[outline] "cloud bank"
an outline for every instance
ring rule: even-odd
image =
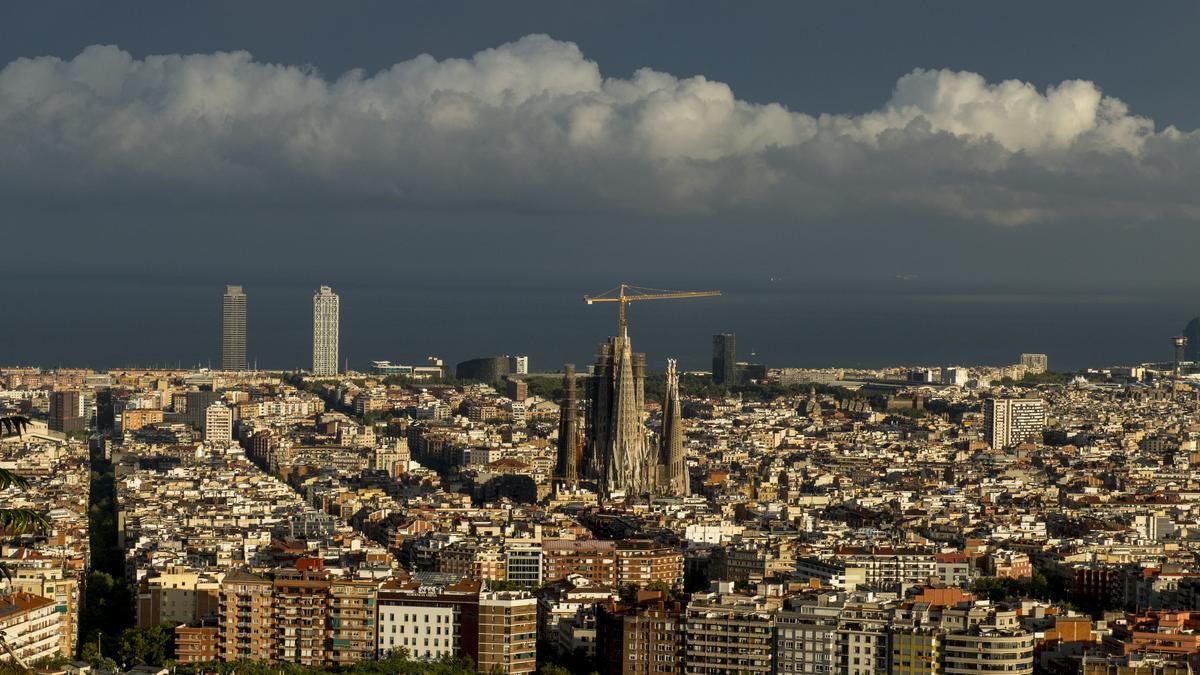
[[[863,115],[810,114],[739,100],[726,83],[641,69],[627,79],[608,77],[573,44],[533,34],[466,59],[437,60],[425,54],[372,75],[355,70],[332,80],[309,68],[259,63],[247,52],[133,57],[114,46],[91,46],[70,61],[48,57],[15,60],[0,70],[0,193],[11,199],[70,201],[123,197],[351,204],[682,215],[758,215],[798,222],[897,216],[1011,225],[1091,218],[1136,221],[1200,217],[1200,201],[1192,187],[1200,176],[1198,133],[1159,128],[1089,81],[1071,80],[1042,90],[1017,80],[991,83],[971,72],[916,70],[900,78],[884,105]]]

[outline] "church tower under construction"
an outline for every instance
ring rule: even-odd
[[[599,295],[584,295],[586,304],[615,303],[618,309],[618,334],[600,346],[593,374],[587,385],[586,439],[584,469],[587,477],[595,481],[602,499],[617,496],[635,497],[651,494],[675,494],[675,487],[668,487],[663,480],[675,486],[682,481],[686,490],[687,476],[682,457],[682,428],[679,421],[678,380],[674,378],[674,414],[664,409],[664,438],[661,447],[655,447],[650,441],[644,415],[645,354],[632,352],[626,320],[626,305],[633,302],[720,296],[720,291],[677,291],[639,287],[624,283]],[[670,429],[666,428],[668,416],[673,420]],[[660,479],[660,472],[670,475]]]
[[[588,382],[588,402],[587,436],[588,472],[596,481],[602,496],[608,498],[619,492],[630,497],[655,491],[657,458],[652,455],[643,416],[644,406],[645,354],[632,352],[627,332],[610,339],[600,346],[593,375]]]
[[[662,412],[662,425],[658,461],[658,490],[660,494],[675,496],[687,496],[690,492],[690,483],[685,461],[683,447],[683,434],[678,375],[674,358],[667,361],[665,393]]]
[[[560,483],[573,488],[577,485],[579,469],[578,465],[579,429],[577,418],[578,406],[576,392],[576,384],[574,364],[565,364],[563,381],[564,399],[560,408],[560,416],[557,461],[556,473]]]

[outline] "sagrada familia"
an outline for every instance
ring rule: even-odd
[[[586,395],[581,418],[573,364],[564,366],[564,399],[561,405],[557,475],[562,483],[575,486],[581,478],[594,481],[603,499],[618,496],[632,497],[649,495],[684,496],[689,493],[689,480],[683,453],[683,433],[676,361],[668,359],[661,428],[656,443],[646,425],[644,415],[646,363],[644,353],[633,352],[628,334],[624,333],[600,345],[592,376],[586,381]]]

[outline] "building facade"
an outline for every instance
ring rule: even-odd
[[[984,400],[984,425],[985,439],[992,448],[1000,449],[1011,447],[1024,442],[1039,441],[1046,426],[1047,415],[1045,401],[1038,398],[989,398]]]
[[[232,429],[233,421],[232,410],[219,401],[207,407],[204,414],[204,441],[212,443],[229,443],[232,439]]]
[[[459,583],[442,586],[419,584],[415,582],[393,582],[384,585],[379,594],[379,623],[378,656],[382,658],[404,649],[412,659],[431,660],[475,652],[478,639],[479,594],[481,586],[480,581],[464,581]]]
[[[317,376],[335,376],[338,372],[339,336],[339,319],[340,315],[339,296],[333,292],[329,286],[322,286],[313,297],[313,352],[312,375]]]
[[[640,495],[655,491],[656,485],[655,473],[657,452],[651,452],[643,419],[646,362],[644,354],[632,352],[628,334],[611,338],[600,346],[593,375],[588,381],[589,417],[587,425],[588,474],[597,480],[602,496],[609,497],[617,494]]]
[[[223,298],[222,347],[221,369],[227,371],[241,371],[247,368],[246,342],[246,297],[240,285],[227,285]]]
[[[685,673],[774,673],[774,612],[758,598],[720,593],[695,594],[685,610]]]
[[[732,385],[736,383],[736,338],[734,334],[725,333],[713,335],[713,345],[712,374],[714,382],[718,384]]]
[[[49,430],[67,433],[85,430],[86,422],[83,416],[81,394],[76,390],[60,390],[51,393],[49,399],[49,415],[48,426]]]
[[[17,656],[27,664],[32,664],[42,659],[51,658],[61,653],[63,625],[63,620],[53,600],[19,591],[0,597],[0,635]],[[0,655],[0,661],[11,661],[12,657],[5,649]]]
[[[479,597],[479,612],[478,639],[475,654],[467,654],[475,660],[479,672],[491,672],[495,669],[507,674],[535,672],[536,668],[537,618],[537,599],[527,592],[498,591],[481,593]]]
[[[685,648],[683,607],[680,602],[667,601],[659,597],[644,600],[632,605],[602,604],[598,607],[596,622],[596,646],[597,664],[602,672],[626,675],[646,675],[683,673]]]

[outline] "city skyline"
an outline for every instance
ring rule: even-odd
[[[1046,338],[1005,336],[982,322],[977,328],[971,325],[978,319],[994,316],[995,307],[967,315],[968,323],[957,323],[953,311],[963,306],[951,296],[949,305],[917,306],[916,319],[929,312],[954,330],[965,328],[984,331],[959,339],[939,326],[927,338],[871,347],[872,342],[854,326],[805,321],[797,325],[812,331],[801,352],[793,348],[770,317],[741,311],[743,302],[757,311],[760,302],[778,297],[760,290],[729,292],[704,314],[663,308],[643,315],[652,345],[651,363],[678,357],[683,370],[711,371],[710,349],[697,339],[696,332],[745,324],[753,330],[746,353],[739,356],[740,361],[765,360],[774,365],[805,367],[873,367],[890,363],[937,366],[952,363],[1001,364],[1009,361],[1014,340],[1050,353],[1051,360],[1066,370],[1157,361],[1171,354],[1163,345],[1164,336],[1177,334],[1189,313],[1169,313],[1171,304],[1155,307],[1150,295],[1095,303],[1096,316],[1085,318],[1090,322],[1098,321],[1109,305],[1128,302],[1130,311],[1140,312],[1148,322],[1103,326],[1089,332],[1089,340],[1082,343],[1064,333]],[[407,300],[427,298],[428,290],[354,285],[350,287],[370,323],[355,322],[347,337],[345,331],[339,332],[339,351],[345,339],[350,339],[351,366],[361,370],[380,358],[419,364],[432,352],[452,363],[466,355],[487,351],[512,353],[529,350],[529,338],[494,334],[458,337],[446,343],[436,331],[417,339],[380,340],[378,319],[386,316],[392,293]],[[267,370],[311,369],[311,328],[300,334],[311,304],[297,305],[304,296],[300,286],[274,284],[260,289],[256,331],[271,337],[265,360],[256,356],[251,364]],[[222,354],[204,347],[205,337],[199,332],[167,341],[151,340],[151,348],[159,344],[173,348],[152,359],[128,357],[132,353],[123,342],[115,357],[13,362],[22,365],[114,368],[153,365],[176,367],[221,367]],[[603,328],[605,320],[581,309],[576,290],[563,289],[536,289],[550,312],[572,317],[570,329],[576,345]],[[491,322],[522,328],[529,309],[520,288],[491,290],[494,295],[485,305]],[[574,346],[564,351],[556,340],[554,352],[538,349],[545,337],[532,331],[533,361],[543,367],[585,355],[587,351]],[[195,296],[179,295],[173,303],[152,310],[155,314],[197,317]],[[1049,310],[1059,303],[1076,311],[1094,301],[1089,296],[1065,296],[1049,305],[1042,301],[1033,304]],[[93,334],[103,334],[106,327],[125,326],[108,315],[91,324]],[[1141,349],[1122,348],[1130,329],[1136,329]],[[410,319],[421,321],[427,312],[435,314],[444,310],[430,304]],[[1083,355],[1098,346],[1119,348],[1098,356]],[[819,352],[824,333],[836,351]],[[137,326],[140,332],[153,331],[157,322]],[[211,294],[211,287],[194,286],[188,290]],[[913,298],[922,302],[928,297],[919,291]],[[736,314],[728,314],[728,303],[735,303]],[[1022,330],[1033,336],[1038,333],[1029,325]],[[190,341],[196,348],[179,350]],[[895,319],[904,322],[907,311]],[[216,320],[224,324],[224,312]],[[892,303],[906,295],[893,296]]]
[[[973,3],[945,0],[730,3],[718,0],[441,2],[10,0],[0,4],[0,215],[4,224],[6,327],[0,331],[0,672],[58,675],[381,675],[662,675],[754,673],[765,675],[1189,675],[1200,671],[1200,284],[1192,271],[1200,237],[1200,90],[1195,85],[1200,5],[1182,0]]]

